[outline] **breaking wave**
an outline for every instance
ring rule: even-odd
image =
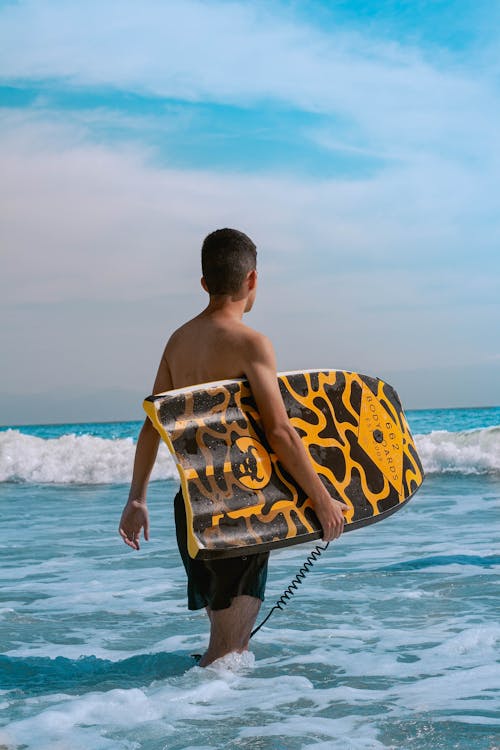
[[[87,435],[66,434],[57,438],[47,439],[21,433],[17,430],[12,429],[0,433],[0,482],[12,481],[33,483],[94,484],[127,483],[131,480],[135,448],[135,444],[132,438],[108,439]],[[178,476],[176,467],[165,446],[161,446],[152,476],[153,480],[174,478]]]
[[[47,439],[25,434],[14,428],[0,432],[0,482],[88,484],[128,483],[131,479],[135,447],[133,438],[108,439],[89,435],[65,434],[59,437]],[[466,475],[500,473],[500,426],[457,432],[437,431],[414,437],[426,474],[455,473]],[[177,470],[164,445],[160,445],[159,454],[151,480],[177,478]]]
[[[435,473],[458,473],[467,475],[477,474],[500,473],[500,426],[456,432],[436,431],[423,435],[417,435],[415,439],[418,451],[425,470],[428,474]]]

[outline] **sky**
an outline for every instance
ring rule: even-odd
[[[142,398],[149,393],[165,342],[176,327],[202,309],[207,299],[200,285],[199,251],[205,234],[225,225],[246,231],[258,246],[259,290],[256,305],[245,321],[273,339],[280,370],[331,368],[359,371],[386,379],[395,387],[408,409],[500,404],[500,137],[500,4],[495,0],[251,0],[151,0],[133,1],[0,0],[0,349],[0,424],[140,419]]]

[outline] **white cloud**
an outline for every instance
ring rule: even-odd
[[[170,282],[151,270],[163,266],[166,256],[176,291],[188,284],[189,255],[210,228],[223,224],[240,225],[256,237],[276,268],[287,278],[299,269],[306,279],[326,272],[318,268],[326,262],[327,274],[374,269],[404,271],[426,264],[431,268],[471,267],[471,247],[487,264],[496,252],[500,221],[492,222],[496,214],[496,194],[487,183],[479,186],[475,173],[446,162],[422,159],[381,172],[377,177],[363,180],[318,180],[280,176],[222,175],[200,170],[156,169],[147,150],[129,145],[106,147],[87,142],[85,128],[13,112],[0,123],[0,155],[4,177],[0,193],[4,209],[4,257],[7,268],[0,285],[3,300],[60,300],[86,296],[91,285],[93,298],[131,299],[164,292]],[[475,218],[491,217],[484,230]]]
[[[181,318],[197,312],[204,299],[199,289],[199,246],[204,235],[217,226],[232,225],[247,231],[258,242],[261,273],[260,298],[251,321],[275,340],[281,368],[333,365],[376,373],[410,363],[412,367],[466,364],[490,356],[492,331],[498,324],[494,276],[486,263],[491,231],[459,220],[469,209],[470,193],[467,173],[454,168],[428,172],[436,165],[417,162],[363,181],[321,181],[157,169],[141,150],[98,147],[86,142],[80,129],[37,120],[25,122],[14,113],[4,120],[0,149],[3,177],[0,196],[3,206],[3,253],[0,295],[10,321],[3,331],[2,350],[13,353],[2,373],[4,391],[31,387],[33,356],[37,363],[37,385],[76,382],[92,385],[115,383],[138,389],[150,381],[164,339]]]
[[[145,92],[188,100],[245,104],[266,100],[280,101],[301,109],[338,115],[352,122],[357,135],[346,139],[346,147],[368,147],[386,155],[405,156],[415,148],[457,156],[458,151],[481,156],[497,147],[496,126],[499,108],[493,85],[452,66],[448,58],[432,64],[418,51],[340,28],[334,34],[299,22],[275,6],[186,0],[163,2],[69,2],[61,0],[41,3],[32,0],[5,7],[1,12],[0,43],[0,66],[4,79],[55,78],[73,85],[118,87],[128,91]]]

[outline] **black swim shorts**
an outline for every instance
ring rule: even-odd
[[[267,576],[269,552],[254,554],[242,557],[207,560],[192,559],[187,552],[187,529],[185,507],[180,489],[175,498],[174,503],[177,543],[187,575],[188,609],[193,610],[209,607],[213,610],[225,609],[230,606],[233,598],[240,595],[246,595],[258,598],[263,601]]]

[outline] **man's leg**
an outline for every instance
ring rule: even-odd
[[[240,652],[247,651],[251,632],[261,605],[261,600],[255,597],[245,595],[241,595],[233,598],[229,608],[218,610],[213,610],[207,607],[207,611],[211,624],[209,647],[199,662],[199,666],[203,667],[231,652]]]

